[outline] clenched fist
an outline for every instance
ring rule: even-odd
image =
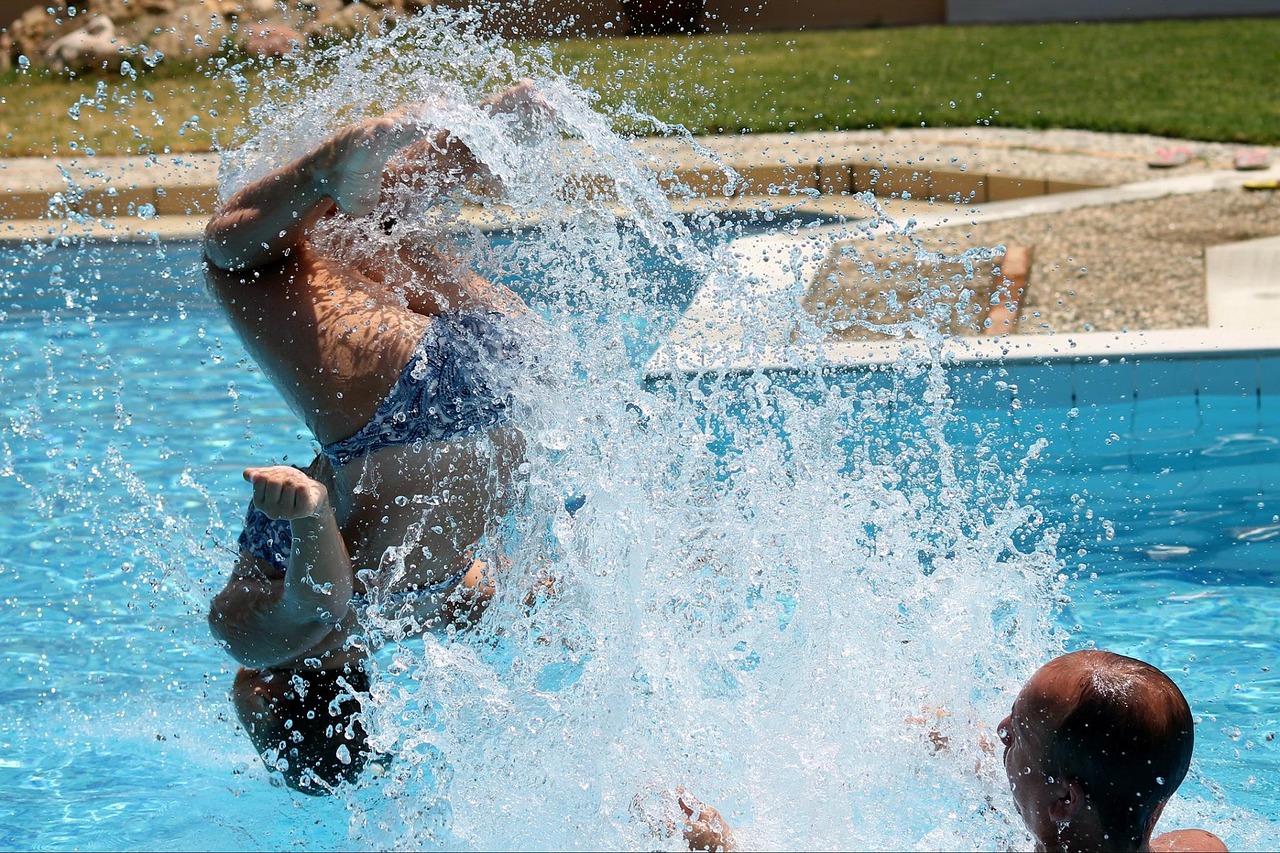
[[[328,506],[329,498],[326,487],[302,471],[290,466],[271,466],[244,469],[243,478],[253,485],[253,504],[269,518],[291,520],[317,516]]]

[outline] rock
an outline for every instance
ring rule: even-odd
[[[307,42],[306,36],[299,32],[288,27],[257,24],[251,24],[240,28],[239,46],[248,54],[259,58],[282,57],[300,50]]]
[[[359,33],[383,33],[395,20],[395,9],[375,9],[363,3],[352,3],[309,24],[304,30],[309,36],[327,41],[343,41],[351,39]]]
[[[71,67],[78,72],[102,69],[104,62],[115,71],[123,55],[145,54],[139,70],[157,63],[157,53],[167,62],[204,62],[226,50],[234,41],[250,54],[263,57],[288,55],[313,36],[329,41],[349,39],[359,32],[384,32],[399,18],[434,4],[435,0],[192,0],[72,0],[79,12],[65,6],[66,0],[51,0],[51,6],[33,6],[9,27],[8,40],[0,45],[0,69],[13,66],[20,54],[36,65],[44,63],[60,71]],[[81,27],[86,21],[111,21],[115,33]]]
[[[59,24],[66,14],[66,7],[58,4],[51,6],[52,14],[44,6],[34,6],[26,10],[10,27],[10,33],[13,39],[13,55],[25,55],[33,63],[41,61],[47,47],[63,32]]]
[[[295,28],[304,28],[309,24],[326,18],[337,13],[347,5],[343,0],[308,0],[308,2],[299,2],[286,9],[285,20],[292,23]]]
[[[94,18],[84,27],[54,41],[44,52],[45,65],[55,71],[85,72],[118,65],[122,46],[111,18],[100,16]]]
[[[133,21],[143,16],[145,12],[141,4],[135,0],[88,0],[84,11],[91,16],[100,16],[110,18],[117,26],[126,23]]]
[[[121,31],[121,35],[147,47],[153,52],[162,54],[166,61],[175,60],[197,62],[207,60],[222,52],[230,42],[231,29],[227,20],[204,3],[188,3],[170,12],[137,20]]]

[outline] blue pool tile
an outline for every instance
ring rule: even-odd
[[[1202,397],[1246,398],[1251,399],[1256,397],[1258,386],[1258,358],[1233,358],[1227,359],[1207,358],[1197,361],[1197,392]]]
[[[1280,396],[1280,357],[1263,357],[1258,359],[1258,390],[1261,397],[1274,396]]]
[[[1025,408],[1053,408],[1070,409],[1074,404],[1074,394],[1072,368],[1067,365],[1047,365],[1021,364],[1008,367],[1006,381],[1016,389],[1017,398]]]
[[[1135,383],[1134,364],[1113,359],[1102,359],[1097,362],[1076,364],[1073,368],[1073,382],[1075,405],[1079,407],[1101,405],[1110,406],[1131,403],[1134,399]]]
[[[1196,397],[1198,374],[1196,361],[1191,360],[1145,359],[1135,364],[1135,403],[1133,427],[1135,435],[1161,437],[1191,435],[1200,425],[1201,419]]]
[[[1237,457],[1225,457],[1213,454],[1220,452],[1222,448],[1212,446],[1203,449],[1197,462],[1199,481],[1196,488],[1206,493],[1214,495],[1221,505],[1230,507],[1256,502],[1274,488],[1274,483],[1268,475],[1272,469],[1267,468],[1271,455],[1265,447],[1254,453],[1246,453]],[[1225,452],[1236,452],[1228,443],[1225,447]]]
[[[1150,447],[1159,452],[1172,452],[1192,438],[1200,426],[1200,415],[1192,400],[1187,405],[1175,411],[1159,411],[1147,409],[1140,405],[1136,407],[1130,428],[1132,437],[1146,448]]]
[[[979,366],[975,367],[958,367],[948,370],[947,375],[952,397],[960,407],[1005,410],[1011,407],[1014,397],[1012,381],[1005,376],[1006,369],[996,366]]]
[[[1190,359],[1143,359],[1134,364],[1135,386],[1135,396],[1140,400],[1169,397],[1193,398],[1198,389],[1198,362]]]
[[[1215,398],[1202,398],[1198,401],[1202,418],[1206,424],[1212,426],[1225,420],[1229,421],[1239,429],[1255,432],[1263,428],[1265,417],[1270,417],[1273,425],[1280,426],[1280,400],[1273,401],[1270,413],[1266,415],[1256,399],[1245,401],[1240,405],[1227,406],[1227,399],[1219,397]]]
[[[1256,415],[1256,430],[1272,435],[1280,435],[1280,394],[1258,396],[1254,402]]]

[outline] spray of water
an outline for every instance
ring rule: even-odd
[[[668,294],[675,276],[699,280],[726,260],[714,247],[735,231],[712,215],[692,229],[673,212],[655,177],[594,108],[592,95],[553,71],[547,58],[480,37],[467,16],[429,11],[381,36],[300,60],[276,81],[224,158],[223,187],[228,192],[302,151],[345,122],[408,104],[463,138],[492,170],[502,193],[476,192],[466,199],[482,218],[402,200],[395,235],[449,241],[486,274],[513,283],[543,320],[536,371],[526,371],[520,391],[530,449],[521,504],[504,523],[503,546],[510,560],[494,604],[471,632],[419,637],[366,613],[368,632],[386,639],[365,713],[377,747],[396,756],[385,771],[348,793],[353,837],[373,846],[511,848],[681,847],[672,792],[681,786],[719,807],[751,845],[885,847],[1019,844],[994,763],[979,747],[976,720],[999,720],[1012,689],[1063,642],[1052,629],[1058,570],[1053,533],[1022,497],[1020,469],[956,453],[947,384],[935,358],[925,357],[878,373],[832,374],[823,370],[691,376],[646,383],[640,367],[678,318]],[[476,108],[481,96],[528,76],[557,111],[555,121],[525,132]],[[953,746],[935,752],[925,725],[907,722],[925,707],[947,708],[935,727]],[[381,238],[371,226],[366,233],[328,235],[334,248]]]

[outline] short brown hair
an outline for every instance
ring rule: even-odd
[[[1141,842],[1157,809],[1173,794],[1188,773],[1194,742],[1193,721],[1189,705],[1177,685],[1158,668],[1139,660],[1108,652],[1090,650],[1072,653],[1047,664],[1086,665],[1075,704],[1064,716],[1049,749],[1050,773],[1079,782],[1095,807],[1104,833],[1118,843]]]

